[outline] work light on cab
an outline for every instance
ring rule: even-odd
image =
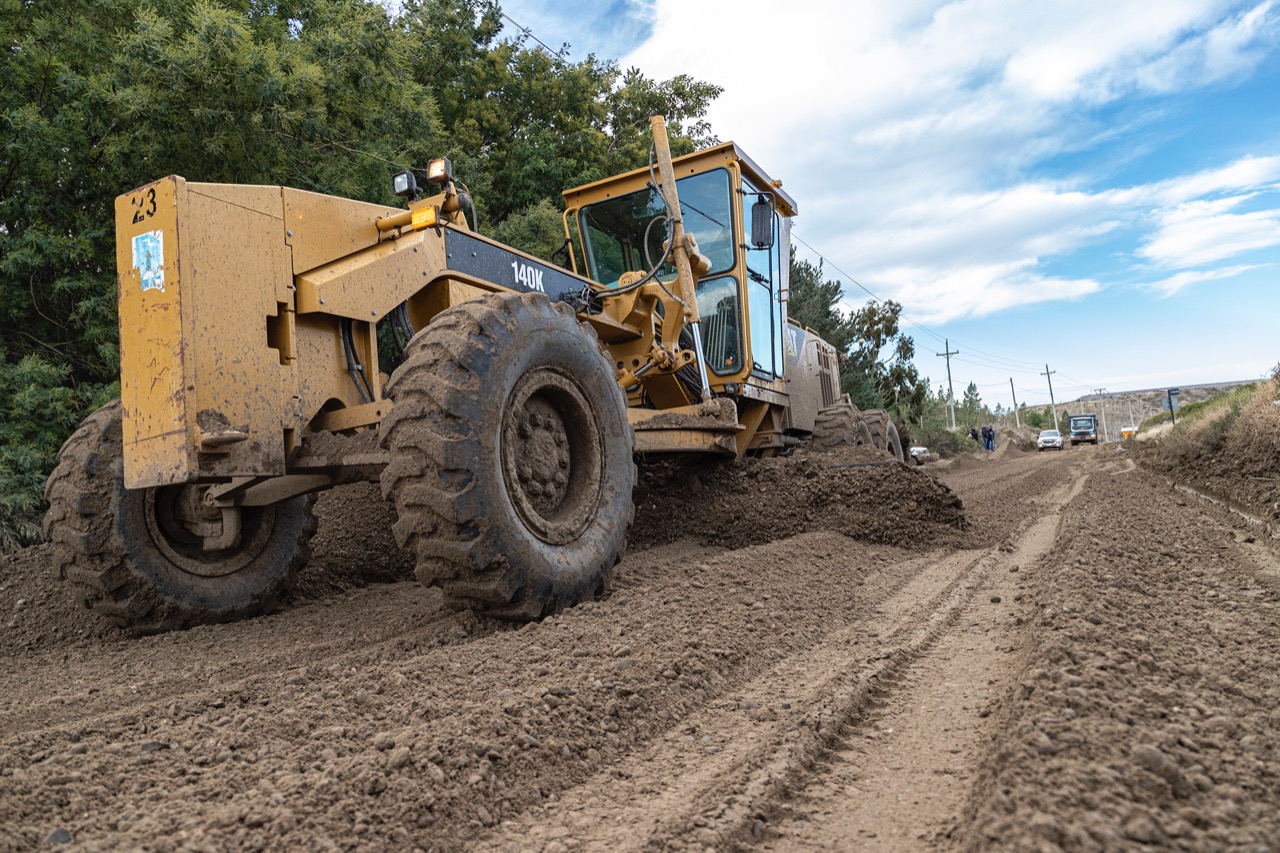
[[[393,176],[392,181],[394,195],[401,197],[405,197],[415,200],[418,196],[418,189],[415,176],[409,171],[404,171]]]
[[[433,184],[445,184],[452,180],[452,168],[451,163],[448,158],[437,158],[429,161],[427,172],[427,181]]]

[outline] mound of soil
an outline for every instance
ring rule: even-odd
[[[320,598],[344,590],[376,583],[388,583],[414,578],[413,556],[398,547],[391,531],[396,519],[394,509],[383,497],[375,483],[356,483],[319,494],[315,507],[318,529],[312,541],[313,557],[301,573],[296,593],[299,598],[308,599]]]
[[[765,543],[807,532],[828,531],[871,542],[915,549],[939,544],[965,528],[962,502],[950,489],[930,475],[867,448],[850,448],[837,454],[799,453],[792,457],[742,460],[738,463],[697,459],[672,459],[641,467],[635,495],[636,514],[628,543],[633,552],[682,539],[719,546],[740,547]]]

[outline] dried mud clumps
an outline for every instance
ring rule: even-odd
[[[932,546],[953,539],[966,525],[962,502],[949,488],[928,474],[886,458],[880,451],[856,447],[830,454],[800,454],[785,458],[751,459],[738,462],[675,458],[641,466],[635,496],[636,517],[628,541],[633,552],[683,539],[727,547],[757,545],[811,531],[830,531],[871,542],[913,548]]]

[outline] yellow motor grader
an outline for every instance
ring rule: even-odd
[[[90,416],[66,443],[47,485],[46,538],[53,543],[62,573],[88,606],[124,627],[157,631],[269,612],[287,597],[309,553],[314,492],[361,479],[377,480],[396,510],[395,540],[415,556],[419,579],[442,587],[447,603],[504,618],[532,620],[602,590],[624,549],[638,458],[675,453],[772,456],[806,442],[872,442],[903,458],[894,427],[884,412],[859,413],[840,393],[835,349],[786,317],[792,199],[732,142],[672,160],[661,117],[653,118],[655,165],[565,192],[567,263],[560,267],[482,237],[470,227],[475,208],[445,159],[430,163],[425,198],[408,171],[392,181],[407,210],[278,187],[194,183],[172,175],[118,197],[116,207],[122,397]],[[379,364],[379,331],[403,345],[402,361],[387,380]]]

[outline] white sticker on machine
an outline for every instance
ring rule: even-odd
[[[160,229],[136,235],[132,241],[132,265],[140,274],[141,287],[142,291],[155,290],[164,291],[163,246],[163,233]]]

